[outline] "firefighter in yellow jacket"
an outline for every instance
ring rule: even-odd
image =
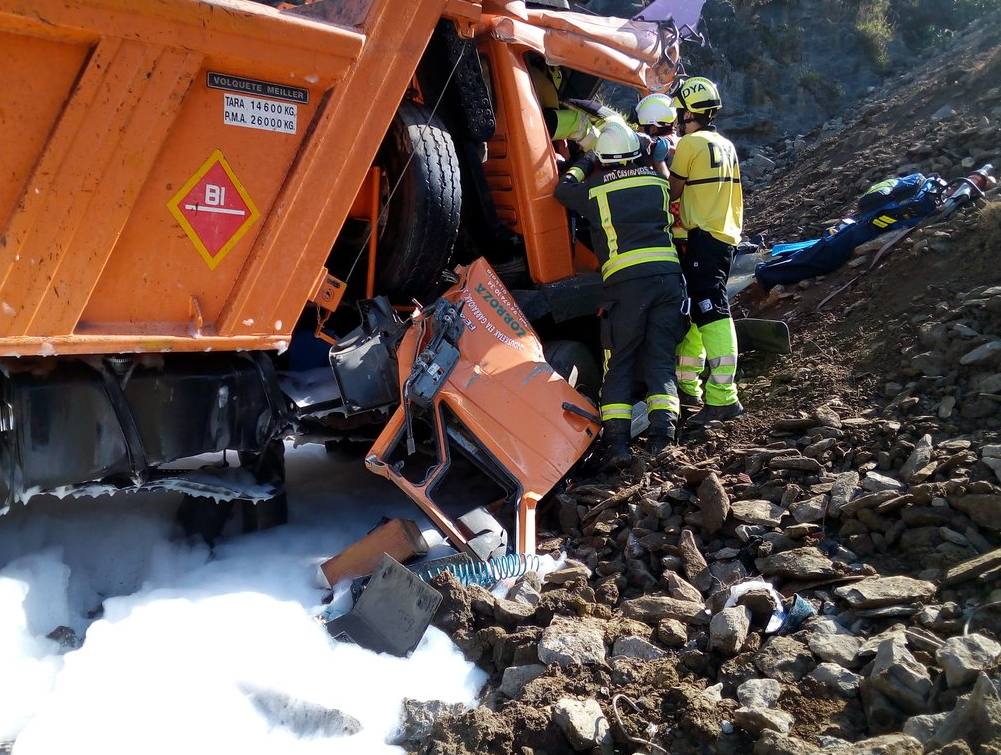
[[[671,200],[680,200],[680,226],[675,235],[691,302],[691,327],[678,349],[677,381],[682,405],[697,406],[702,403],[703,393],[700,377],[708,361],[709,373],[704,392],[704,407],[688,420],[689,426],[701,426],[711,421],[732,419],[743,412],[737,393],[735,377],[738,356],[736,334],[730,311],[726,288],[735,249],[740,242],[743,217],[743,205],[739,163],[733,144],[717,132],[714,120],[721,106],[720,95],[715,84],[703,76],[686,79],[677,92],[674,100],[682,136],[678,143],[671,167]]]

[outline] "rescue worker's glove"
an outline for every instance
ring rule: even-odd
[[[596,146],[600,133],[597,127],[591,124],[580,138],[575,139],[576,143],[580,146],[583,151],[590,152]]]
[[[604,119],[614,115],[619,115],[614,110],[602,105],[595,100],[589,100],[573,98],[565,101],[565,106],[577,110],[581,111],[597,119]]]
[[[584,151],[589,151],[595,148],[603,124],[609,120],[625,121],[619,113],[612,109],[602,105],[594,100],[570,99],[561,103],[566,110],[578,113],[581,117],[579,126],[566,137],[575,141]]]

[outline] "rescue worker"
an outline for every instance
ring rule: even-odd
[[[641,99],[635,109],[636,121],[640,130],[650,141],[648,152],[652,167],[666,179],[669,177],[669,169],[679,137],[675,132],[677,113],[671,97],[660,93],[653,93]]]
[[[639,100],[635,109],[636,120],[641,134],[641,147],[645,139],[650,139],[650,144],[644,147],[651,165],[656,171],[666,179],[670,178],[670,168],[680,136],[676,131],[677,113],[672,97],[655,92]],[[669,207],[674,223],[671,229],[672,238],[676,239],[685,237],[685,231],[680,226],[680,205],[676,200],[671,202]]]
[[[735,376],[738,356],[736,334],[730,310],[726,288],[735,249],[741,239],[743,207],[739,162],[733,144],[717,132],[714,120],[722,105],[717,86],[705,77],[692,77],[683,82],[675,96],[681,134],[672,163],[670,181],[672,200],[680,200],[680,230],[676,237],[691,301],[692,326],[678,349],[678,384],[682,403],[696,408],[702,401],[703,391],[699,379],[708,359],[710,372],[704,390],[704,405],[687,423],[693,426],[701,426],[711,421],[732,419],[744,412],[737,395]]]
[[[641,356],[645,365],[646,404],[650,423],[646,450],[655,454],[674,440],[679,407],[675,378],[674,353],[687,328],[685,285],[678,257],[667,228],[670,222],[667,206],[670,184],[643,163],[638,135],[621,120],[607,120],[602,127],[595,148],[596,155],[589,154],[574,163],[563,176],[554,193],[558,201],[591,222],[593,249],[600,262],[604,286],[604,300],[599,311],[605,372],[600,401],[603,436],[602,467],[624,466],[631,458],[629,447],[634,385]],[[592,173],[597,162],[601,167]]]

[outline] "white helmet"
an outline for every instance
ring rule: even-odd
[[[639,138],[635,132],[621,121],[616,119],[606,121],[602,126],[595,148],[599,162],[604,165],[627,162],[639,158],[641,154]]]
[[[654,93],[642,98],[638,103],[636,107],[637,120],[640,125],[668,126],[674,123],[677,117],[677,111],[673,104],[672,98],[664,94]]]

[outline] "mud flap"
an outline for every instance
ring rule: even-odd
[[[734,319],[739,352],[754,351],[760,351],[768,353],[783,354],[791,353],[791,343],[788,325],[784,321],[748,318]]]
[[[440,593],[390,556],[385,555],[350,612],[324,622],[328,633],[336,639],[345,636],[364,648],[401,657],[409,656],[423,637],[442,599]]]

